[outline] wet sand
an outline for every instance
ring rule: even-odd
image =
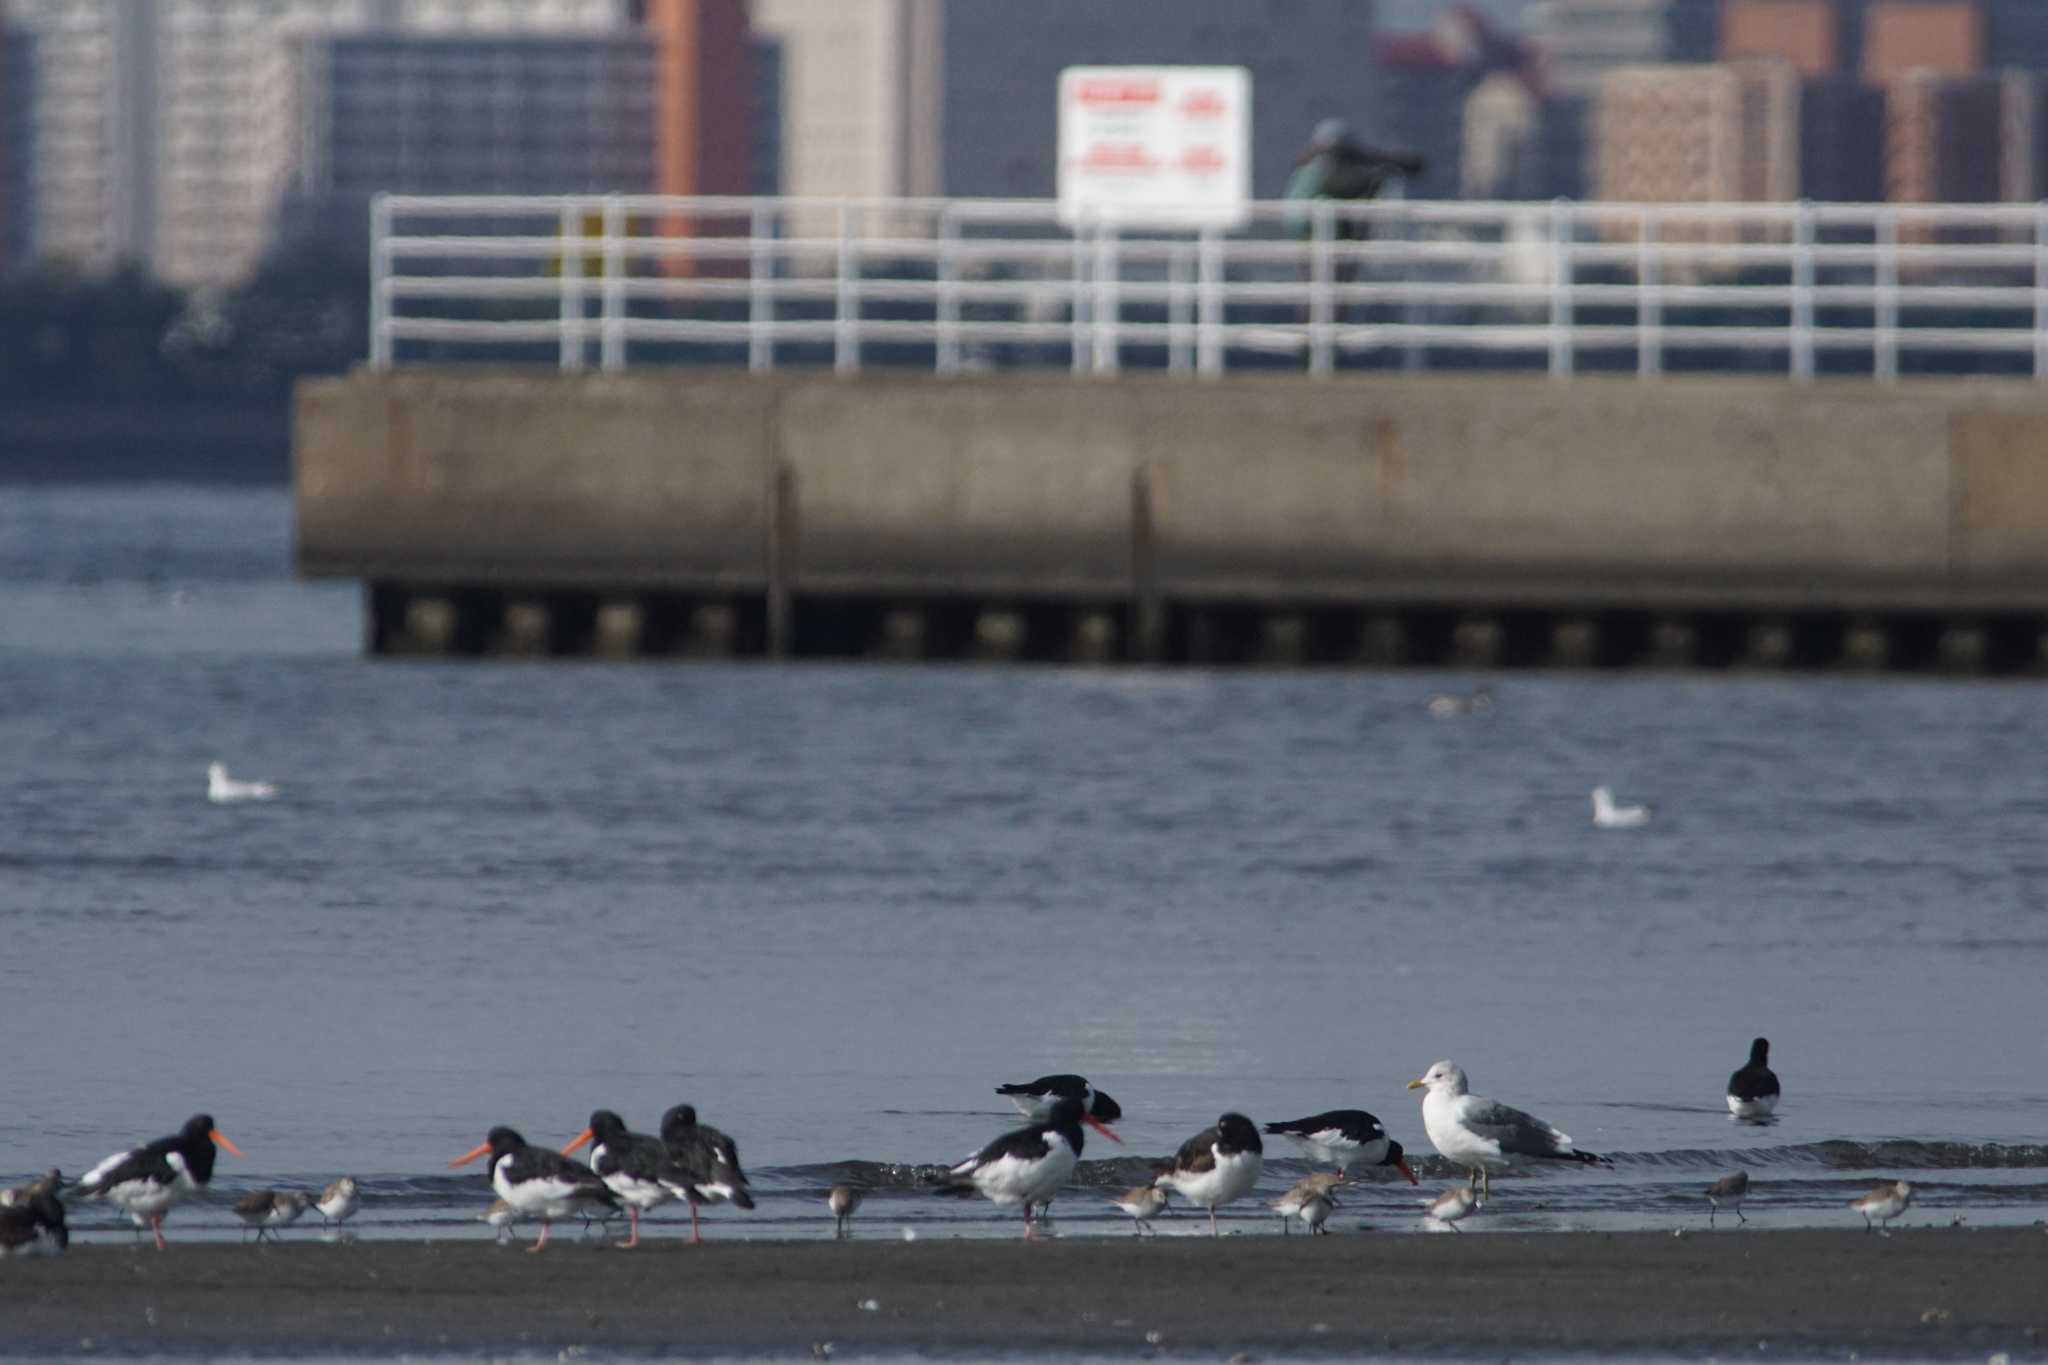
[[[407,1350],[535,1349],[798,1350],[829,1342],[842,1349],[1144,1351],[1149,1344],[1213,1351],[1517,1353],[1638,1352],[1979,1356],[2003,1349],[2024,1360],[2048,1350],[2048,1235],[2033,1229],[1903,1229],[1887,1240],[1855,1231],[1387,1236],[1089,1239],[1035,1245],[977,1240],[901,1242],[875,1235],[848,1243],[652,1242],[631,1253],[563,1240],[539,1255],[477,1242],[172,1246],[166,1253],[115,1245],[76,1246],[65,1256],[0,1262],[0,1345],[12,1352]]]

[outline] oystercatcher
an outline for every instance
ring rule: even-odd
[[[1083,1121],[1100,1128],[1100,1122],[1084,1112],[1078,1099],[1062,1097],[1054,1102],[1046,1120],[1005,1133],[950,1169],[940,1183],[940,1192],[963,1195],[978,1192],[998,1206],[1022,1204],[1026,1239],[1035,1239],[1034,1207],[1048,1201],[1074,1170],[1084,1146]]]
[[[1288,1234],[1290,1221],[1298,1215],[1314,1234],[1322,1231],[1322,1224],[1332,1209],[1339,1206],[1334,1192],[1348,1182],[1343,1174],[1316,1173],[1303,1178],[1282,1195],[1268,1203],[1282,1219],[1283,1235]],[[1266,1131],[1273,1132],[1270,1124]]]
[[[254,1229],[259,1245],[266,1233],[274,1240],[281,1240],[275,1230],[297,1221],[312,1204],[306,1195],[296,1192],[263,1189],[251,1193],[236,1201],[233,1211],[247,1229]]]
[[[840,1184],[832,1187],[828,1194],[826,1202],[835,1219],[835,1238],[845,1238],[851,1236],[851,1222],[853,1215],[864,1200],[864,1191],[855,1186]]]
[[[613,1111],[601,1109],[592,1113],[587,1127],[561,1150],[565,1156],[592,1142],[590,1166],[625,1206],[631,1221],[631,1234],[621,1249],[638,1247],[640,1214],[678,1198],[677,1190],[686,1179],[670,1160],[667,1148],[661,1138],[629,1132],[623,1119]]]
[[[1062,1099],[1074,1099],[1085,1116],[1094,1120],[1098,1127],[1116,1122],[1122,1117],[1122,1110],[1115,1100],[1104,1092],[1094,1089],[1084,1077],[1070,1073],[1044,1076],[1023,1084],[1007,1084],[996,1087],[996,1093],[1008,1097],[1024,1117],[1038,1123],[1046,1122],[1055,1103]],[[1103,1132],[1114,1140],[1122,1140],[1103,1126]]]
[[[43,1248],[60,1251],[68,1246],[68,1232],[64,1207],[53,1189],[42,1189],[0,1206],[0,1255],[10,1255]]]
[[[357,1211],[359,1200],[358,1182],[352,1177],[344,1176],[326,1187],[314,1203],[314,1207],[331,1224],[342,1224]]]
[[[661,1139],[674,1170],[668,1185],[673,1196],[686,1199],[691,1209],[693,1243],[701,1243],[698,1209],[701,1204],[729,1201],[742,1210],[752,1210],[755,1206],[732,1139],[716,1128],[698,1123],[695,1107],[681,1103],[666,1111],[661,1122]]]
[[[1256,1183],[1263,1168],[1263,1147],[1257,1127],[1241,1113],[1225,1112],[1215,1124],[1190,1138],[1180,1147],[1171,1166],[1157,1177],[1154,1185],[1175,1190],[1192,1203],[1208,1209],[1213,1236],[1219,1236],[1215,1209],[1248,1193]]]
[[[1740,1223],[1746,1223],[1746,1218],[1742,1215],[1740,1206],[1746,1196],[1750,1178],[1745,1170],[1715,1180],[1706,1193],[1710,1206],[1710,1227],[1714,1225],[1717,1210],[1724,1205],[1732,1207]]]
[[[1753,1040],[1748,1062],[1730,1076],[1726,1099],[1732,1117],[1742,1120],[1758,1121],[1771,1116],[1780,1098],[1780,1083],[1768,1064],[1770,1043],[1767,1039],[1759,1037]]]
[[[1470,1169],[1472,1186],[1490,1197],[1490,1174],[1493,1169],[1505,1169],[1523,1159],[1544,1159],[1613,1166],[1608,1158],[1575,1149],[1571,1137],[1548,1123],[1499,1102],[1470,1094],[1467,1076],[1456,1063],[1441,1059],[1407,1088],[1426,1088],[1422,1109],[1426,1134],[1442,1155],[1455,1164]]]
[[[505,1126],[492,1127],[485,1141],[449,1164],[453,1169],[488,1154],[491,1185],[518,1216],[538,1217],[542,1222],[542,1233],[528,1251],[538,1253],[547,1244],[553,1220],[580,1213],[593,1204],[616,1210],[617,1201],[597,1173],[547,1148],[530,1146],[517,1131]]]
[[[240,1157],[241,1151],[216,1128],[212,1115],[199,1114],[188,1120],[178,1133],[158,1139],[143,1146],[113,1154],[89,1170],[77,1186],[80,1198],[103,1198],[127,1212],[139,1227],[151,1228],[158,1250],[167,1249],[161,1226],[166,1212],[179,1202],[205,1191],[213,1172],[216,1145]]]
[[[1382,1123],[1369,1112],[1353,1109],[1329,1111],[1300,1119],[1263,1125],[1265,1134],[1288,1137],[1312,1160],[1332,1164],[1339,1175],[1347,1176],[1356,1169],[1378,1166],[1397,1168],[1414,1185],[1418,1181],[1406,1162],[1403,1147],[1389,1137]]]

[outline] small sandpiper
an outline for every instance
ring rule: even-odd
[[[1866,1232],[1876,1228],[1882,1236],[1889,1236],[1889,1231],[1881,1226],[1903,1213],[1913,1199],[1913,1187],[1906,1181],[1881,1183],[1869,1193],[1851,1202],[1852,1208],[1866,1218]]]
[[[235,1203],[234,1211],[246,1228],[255,1229],[258,1244],[267,1234],[278,1241],[277,1229],[297,1221],[312,1204],[306,1195],[297,1192],[262,1189],[245,1196]]]
[[[1426,1204],[1428,1217],[1448,1227],[1454,1232],[1461,1231],[1455,1225],[1482,1206],[1482,1201],[1479,1193],[1466,1185],[1456,1185],[1448,1189]]]
[[[507,1201],[501,1198],[493,1201],[485,1211],[477,1215],[478,1220],[486,1223],[495,1229],[497,1244],[504,1245],[512,1240],[514,1227],[517,1221],[517,1213]]]
[[[358,1185],[354,1177],[344,1176],[327,1186],[312,1206],[332,1225],[343,1223],[356,1212],[359,1204]]]
[[[1746,1196],[1749,1183],[1747,1171],[1739,1171],[1714,1182],[1706,1192],[1710,1205],[1710,1227],[1714,1225],[1715,1215],[1720,1207],[1727,1206],[1733,1209],[1740,1223],[1746,1223],[1746,1218],[1742,1215],[1740,1206]]]
[[[864,1200],[864,1190],[851,1185],[841,1184],[833,1186],[827,1196],[826,1202],[836,1221],[835,1236],[839,1238],[851,1237],[851,1219]]]
[[[1111,1198],[1113,1205],[1131,1217],[1134,1224],[1134,1235],[1142,1236],[1154,1233],[1149,1221],[1165,1211],[1168,1205],[1168,1197],[1165,1191],[1150,1185],[1144,1185],[1127,1190]]]
[[[1334,1192],[1347,1183],[1346,1177],[1338,1174],[1318,1173],[1303,1178],[1282,1195],[1270,1201],[1268,1206],[1281,1216],[1284,1236],[1289,1230],[1289,1222],[1299,1216],[1313,1233],[1320,1230],[1320,1225],[1338,1204]],[[1312,1214],[1311,1205],[1326,1205]]]

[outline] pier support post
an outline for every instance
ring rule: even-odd
[[[1084,610],[1076,616],[1068,653],[1073,663],[1106,664],[1117,661],[1119,643],[1117,625],[1111,613],[1105,610]]]
[[[1408,662],[1410,653],[1409,634],[1406,619],[1395,613],[1369,615],[1361,622],[1354,657],[1356,663],[1378,667],[1398,667]]]
[[[1957,621],[1946,624],[1939,633],[1937,644],[1937,666],[1944,671],[1959,674],[1978,674],[1986,671],[1990,656],[1989,631],[1980,621]]]
[[[1493,668],[1499,665],[1505,646],[1505,629],[1496,617],[1484,614],[1474,614],[1460,619],[1453,628],[1449,662],[1453,667],[1474,668]]]
[[[916,661],[925,658],[928,622],[925,611],[912,607],[896,607],[885,613],[875,651],[879,658],[901,661]]]
[[[1028,638],[1028,628],[1023,614],[1013,610],[990,608],[980,612],[975,620],[973,650],[974,658],[989,661],[1009,661],[1022,657]]]
[[[518,657],[546,657],[552,653],[553,628],[553,614],[548,604],[542,599],[516,599],[505,603],[495,647],[496,653]]]
[[[601,604],[596,613],[592,631],[592,649],[598,656],[614,659],[631,659],[641,654],[646,621],[644,608],[637,601],[619,600]]]
[[[1601,642],[1601,633],[1599,623],[1590,617],[1568,617],[1554,619],[1550,629],[1549,662],[1553,667],[1581,669],[1593,667],[1598,661]]]
[[[793,592],[797,568],[798,516],[795,472],[785,460],[777,463],[771,479],[767,558],[766,645],[769,658],[779,660],[790,658],[794,650],[793,629]]]
[[[1769,617],[1752,622],[1746,631],[1742,662],[1746,667],[1765,669],[1783,668],[1790,663],[1794,654],[1794,637],[1792,625],[1782,618]]]
[[[694,606],[688,615],[681,651],[692,657],[707,658],[729,658],[735,652],[738,629],[738,615],[731,605],[720,602],[706,602]]]
[[[1891,634],[1881,622],[1869,619],[1858,619],[1849,624],[1843,634],[1840,650],[1840,662],[1843,667],[1851,670],[1877,672],[1888,668],[1891,658]]]
[[[1299,666],[1307,662],[1309,649],[1309,622],[1301,613],[1284,612],[1268,615],[1262,620],[1258,658],[1261,663],[1280,666]]]
[[[1645,660],[1647,667],[1683,669],[1692,667],[1699,656],[1699,629],[1692,621],[1678,617],[1662,617],[1651,625]]]
[[[1131,545],[1133,588],[1131,609],[1132,631],[1132,658],[1138,663],[1157,664],[1164,661],[1167,647],[1167,616],[1159,583],[1155,521],[1156,473],[1149,463],[1134,470],[1131,497]]]
[[[408,652],[435,655],[452,653],[458,634],[459,618],[456,604],[451,597],[421,595],[411,598],[406,605],[404,615],[404,631]]]

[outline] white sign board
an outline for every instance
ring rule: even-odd
[[[1244,221],[1250,186],[1250,76],[1244,67],[1071,67],[1060,74],[1057,193],[1061,221],[1070,226],[1087,222],[1162,228],[1234,227]]]

